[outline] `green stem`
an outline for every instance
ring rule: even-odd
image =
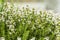
[[[4,0],[2,0],[0,1],[1,7],[0,8],[0,12],[4,10],[3,9]]]

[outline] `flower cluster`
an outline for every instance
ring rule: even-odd
[[[15,40],[18,38],[16,37],[21,37],[22,40],[28,40],[34,37],[36,40],[46,40],[44,39],[48,40],[47,39],[51,40],[55,40],[56,35],[55,31],[56,33],[56,27],[57,23],[56,25],[55,20],[53,20],[53,14],[47,11],[38,11],[40,12],[36,11],[33,7],[33,9],[29,9],[28,5],[26,8],[24,7],[21,9],[20,9],[14,5],[13,5],[9,3],[5,3],[3,9],[2,13],[1,11],[0,14],[0,24],[1,22],[0,27],[0,31],[1,29],[0,35],[1,37],[1,33],[3,37],[5,35],[6,36],[6,40]]]

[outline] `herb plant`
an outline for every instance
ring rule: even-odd
[[[29,40],[35,37],[35,40],[48,40],[46,39],[51,40],[56,40],[56,35],[58,35],[54,32],[56,32],[56,28],[57,24],[56,24],[54,19],[53,21],[53,14],[47,11],[39,11],[39,12],[34,9],[35,8],[29,9],[28,5],[26,8],[24,6],[22,9],[18,9],[20,8],[14,6],[14,5],[7,3],[6,3],[2,6],[4,6],[2,11],[0,13],[0,37],[5,37],[5,40],[17,40],[17,37],[21,37],[21,40]]]

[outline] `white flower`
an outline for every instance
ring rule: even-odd
[[[18,19],[19,22],[22,20]]]
[[[13,25],[16,25],[15,21],[14,23],[13,21]]]
[[[32,30],[35,29],[36,29],[34,25],[32,26]]]
[[[16,29],[11,29],[12,32],[16,32],[14,30]]]
[[[9,25],[9,29],[14,29],[14,25]]]
[[[26,20],[25,17],[24,20]]]
[[[0,18],[0,21],[3,21],[4,23],[5,19],[2,15]]]
[[[49,40],[49,37],[45,37],[45,40]]]
[[[50,27],[48,30],[51,31],[52,31]]]
[[[21,40],[21,37],[17,37],[17,40]]]
[[[23,25],[26,23],[22,22]]]
[[[13,19],[12,16],[8,16],[8,19]]]
[[[35,37],[31,38],[33,39],[29,39],[31,40],[35,40]]]
[[[13,33],[9,32],[10,35]]]
[[[29,25],[31,22],[31,21],[27,21]]]
[[[55,32],[55,34],[58,34],[59,33],[59,29],[56,29]]]
[[[6,24],[10,23],[9,22],[9,20],[6,20]]]

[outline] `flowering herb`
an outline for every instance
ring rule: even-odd
[[[35,38],[35,40],[48,40],[46,39],[51,40],[56,40],[56,34],[57,36],[56,31],[56,27],[57,25],[53,19],[53,14],[49,12],[45,11],[44,12],[42,11],[38,11],[40,12],[36,11],[33,7],[32,11],[31,9],[29,9],[28,5],[26,8],[24,7],[21,9],[20,9],[17,7],[16,7],[13,5],[9,3],[5,3],[3,9],[2,13],[1,11],[0,14],[0,37],[5,37],[6,40],[17,40],[17,37],[21,37],[22,40],[29,40],[33,38]],[[59,24],[59,23],[58,22],[58,24]]]

